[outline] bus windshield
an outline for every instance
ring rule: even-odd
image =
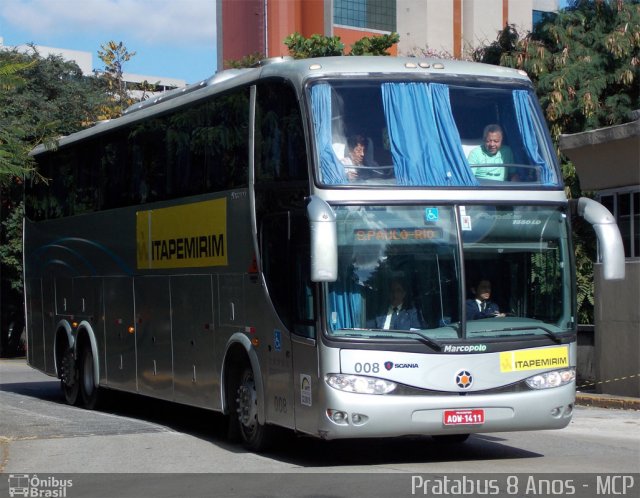
[[[449,84],[420,81],[409,82],[354,78],[340,81],[322,80],[310,86],[310,97],[315,135],[317,174],[319,182],[326,185],[355,185],[423,187],[512,187],[518,185],[558,186],[561,182],[554,153],[534,94],[527,86],[505,86]]]
[[[536,206],[453,206],[449,205],[415,206],[335,206],[338,226],[338,279],[327,286],[327,310],[329,335],[348,338],[419,340],[494,338],[539,335],[550,336],[573,329],[572,294],[566,216],[561,209]],[[489,297],[483,287],[491,286]],[[483,310],[482,300],[490,309]]]

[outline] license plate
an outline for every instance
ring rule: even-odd
[[[470,409],[466,410],[445,410],[443,416],[443,421],[444,425],[474,425],[483,424],[485,420],[485,413],[483,409]]]

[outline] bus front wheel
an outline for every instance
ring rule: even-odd
[[[61,384],[61,388],[63,392],[66,403],[70,405],[77,405],[79,398],[79,374],[73,349],[69,347],[64,352],[61,359],[61,370],[60,374]]]
[[[255,383],[254,374],[250,366],[246,366],[241,372],[239,383],[236,395],[236,402],[237,416],[239,423],[239,430],[244,446],[253,451],[262,451],[268,448],[271,441],[272,428],[264,424],[260,424],[258,420],[258,405],[259,401]]]

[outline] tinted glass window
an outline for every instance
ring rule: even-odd
[[[41,175],[51,181],[31,186],[27,193],[27,213],[30,218],[37,219],[74,215],[92,211],[132,205],[248,186],[249,88],[239,90],[216,96],[152,118],[143,120],[36,157]]]

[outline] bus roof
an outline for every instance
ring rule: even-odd
[[[208,79],[164,93],[158,96],[133,105],[126,109],[121,117],[99,122],[93,126],[70,135],[59,138],[58,143],[61,147],[148,117],[228,89],[255,81],[261,78],[284,77],[301,85],[309,78],[329,77],[339,75],[361,76],[372,75],[401,75],[420,77],[436,75],[472,77],[497,80],[501,79],[531,83],[525,71],[505,67],[465,61],[409,57],[373,56],[337,56],[330,57],[303,59],[294,59],[290,57],[279,57],[263,60],[251,68],[223,70]],[[41,154],[48,150],[44,145],[40,145],[32,150],[31,155]]]

